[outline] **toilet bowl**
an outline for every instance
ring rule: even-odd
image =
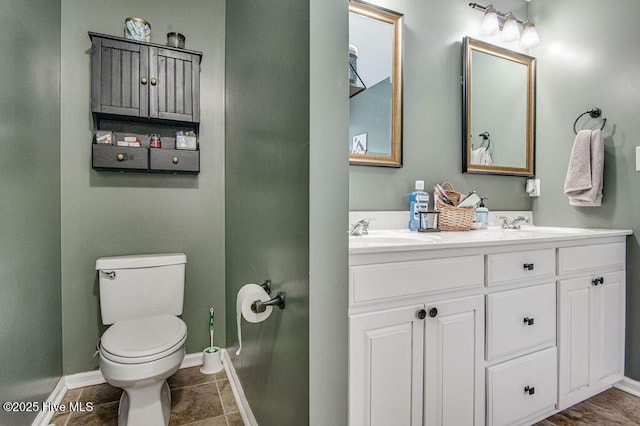
[[[186,326],[183,321],[173,316],[165,315],[123,321],[114,324],[103,334],[99,346],[99,359],[100,369],[107,382],[124,390],[120,400],[118,422],[118,426],[133,425],[168,425],[171,401],[170,392],[166,379],[177,371],[185,356]]]
[[[118,426],[157,425],[168,425],[171,405],[171,395],[166,379],[177,371],[184,359],[187,334],[186,324],[176,316],[182,314],[183,302],[185,255],[180,253],[169,254],[125,256],[100,258],[95,262],[99,274],[101,315],[103,324],[111,325],[101,336],[98,347],[100,371],[108,383],[124,390],[119,403]]]

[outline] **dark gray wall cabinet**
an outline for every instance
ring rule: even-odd
[[[94,130],[114,130],[114,123],[117,123],[117,130],[122,133],[140,133],[140,125],[145,126],[151,132],[167,136],[177,129],[198,132],[200,117],[200,64],[202,53],[155,44],[135,41],[114,36],[88,32],[92,42],[91,61],[91,105],[94,121]],[[150,149],[144,141],[142,147],[100,146],[94,143],[92,151],[92,164],[94,169],[101,170],[134,171],[151,171],[175,173],[199,173],[199,151],[174,150],[175,144],[163,144],[162,149]]]
[[[198,123],[200,119],[199,91],[200,62],[202,54],[198,52],[127,40],[119,37],[89,33],[92,43],[92,112],[100,114],[110,114]]]

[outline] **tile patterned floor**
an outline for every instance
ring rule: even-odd
[[[608,426],[635,426],[640,425],[640,398],[615,388],[612,388],[608,390],[573,406],[546,419],[536,424],[535,426],[585,426],[589,425]]]
[[[235,399],[227,377],[224,371],[211,375],[200,374],[199,367],[194,367],[180,370],[168,380],[171,391],[172,403],[169,426],[240,426],[244,424],[239,413]],[[122,390],[106,384],[101,384],[77,389],[69,390],[62,401],[66,405],[71,402],[77,401],[85,403],[92,402],[95,408],[90,412],[59,413],[54,416],[50,423],[56,426],[117,426],[118,403]]]

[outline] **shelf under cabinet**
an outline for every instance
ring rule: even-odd
[[[95,170],[104,171],[152,172],[159,173],[186,173],[195,174],[199,173],[200,156],[198,151],[141,147],[129,147],[97,144],[93,143],[92,148],[92,166]]]

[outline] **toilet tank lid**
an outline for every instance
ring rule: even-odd
[[[186,255],[182,253],[170,253],[168,254],[156,254],[134,255],[122,256],[102,257],[96,260],[95,269],[98,270],[123,269],[141,268],[163,266],[182,264],[186,264]]]

